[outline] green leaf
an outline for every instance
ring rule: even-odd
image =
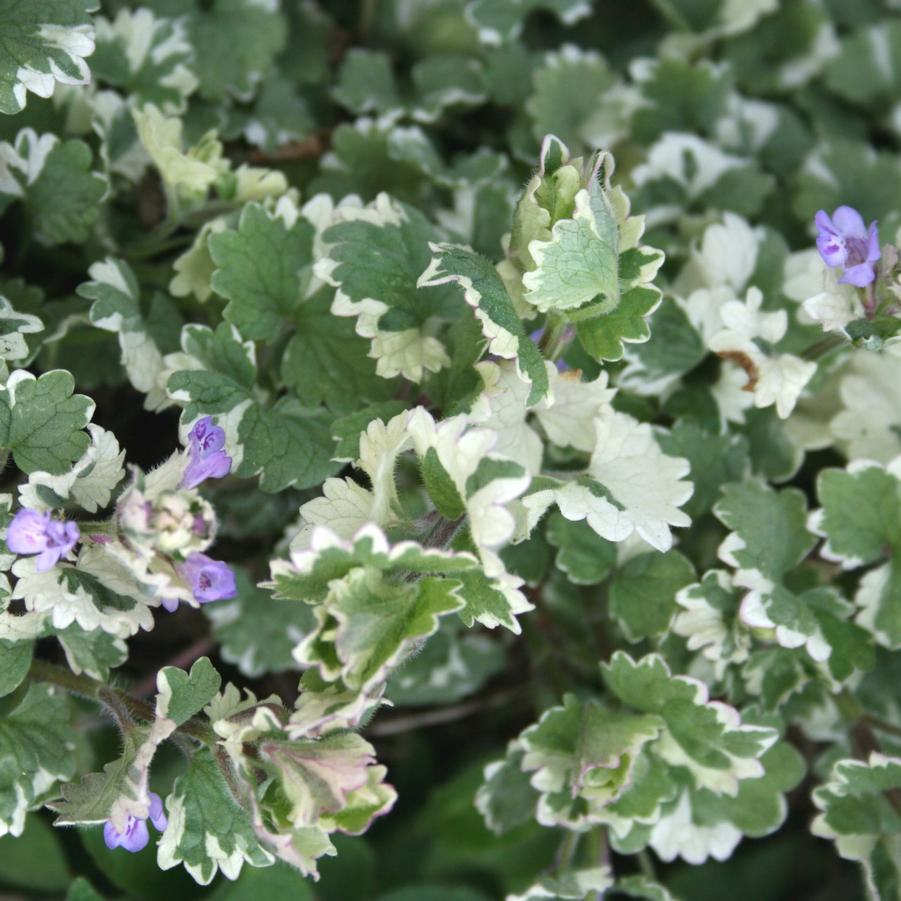
[[[644,899],[644,901],[681,901],[664,886],[643,875],[632,875],[618,879],[615,886],[616,892],[623,894],[631,898]]]
[[[901,482],[892,471],[872,464],[862,462],[853,464],[845,471],[834,469],[823,470],[817,478],[817,493],[823,508],[815,518],[817,532],[828,538],[828,553],[844,560],[865,564],[881,559],[887,548],[901,548]]]
[[[470,249],[456,245],[431,243],[432,259],[416,283],[420,286],[435,287],[455,282],[462,288],[465,301],[472,307],[481,326],[482,334],[489,340],[488,351],[505,359],[515,359],[521,376],[532,384],[527,404],[533,405],[548,393],[549,386],[548,375],[539,350],[529,337],[498,272],[490,262]]]
[[[25,313],[18,312],[8,300],[0,294],[0,359],[7,360],[20,360],[31,357],[28,340],[25,335],[43,331],[44,325],[38,317]]]
[[[662,554],[658,552],[643,553],[632,558],[615,573],[610,588],[609,602],[611,614],[619,623],[629,641],[633,643],[644,639],[661,635],[667,628],[672,617],[676,610],[675,597],[679,590],[694,581],[695,575],[694,567],[686,557],[677,551],[669,551]]]
[[[693,774],[699,787],[708,789],[718,794],[734,794],[742,780],[764,774],[759,759],[778,737],[773,728],[745,724],[735,711],[735,716],[723,717],[719,704],[710,703],[707,689],[704,684],[685,676],[673,676],[663,658],[654,653],[635,661],[623,651],[617,651],[602,670],[607,687],[625,704],[637,710],[662,717],[671,740],[657,749],[670,765],[687,767]]]
[[[376,419],[380,419],[386,423],[406,409],[404,402],[391,400],[373,404],[359,411],[342,416],[333,421],[331,431],[332,435],[338,442],[334,455],[335,460],[357,460],[360,454],[360,440],[368,425]]]
[[[158,672],[157,681],[158,693],[156,701],[156,716],[171,720],[178,725],[182,724],[200,711],[216,694],[221,684],[221,677],[207,657],[202,657],[193,664],[189,674],[180,669],[170,666],[164,667]]]
[[[602,538],[584,521],[570,521],[556,511],[548,518],[546,532],[548,542],[558,549],[555,559],[555,564],[558,569],[565,573],[570,581],[578,585],[592,585],[602,583],[614,568],[616,563],[616,545]]]
[[[514,741],[508,745],[506,756],[501,760],[488,764],[484,770],[484,780],[476,795],[475,804],[482,815],[488,828],[497,834],[501,835],[532,820],[534,816],[538,794],[531,784],[529,775],[521,768],[525,751],[518,742]]]
[[[409,573],[458,577],[462,573],[477,567],[476,559],[468,553],[456,553],[435,548],[428,548],[411,541],[405,541],[391,548],[384,535],[377,527],[370,525],[357,532],[350,542],[330,541],[322,546],[293,554],[291,563],[274,560],[271,566],[272,581],[263,585],[274,589],[276,598],[319,603],[326,599],[331,589],[331,583],[362,567],[372,571],[379,571],[406,582]]]
[[[123,735],[123,750],[119,757],[104,765],[102,773],[87,773],[77,780],[61,786],[62,800],[52,803],[52,808],[57,813],[56,826],[102,824],[110,819],[114,805],[122,801],[136,801],[141,790],[138,783],[142,774],[136,765],[136,757],[148,736],[148,730],[135,728]],[[122,813],[123,820],[129,814]]]
[[[26,676],[31,665],[33,655],[34,641],[14,641],[0,640],[0,697],[10,694],[20,685]]]
[[[901,830],[901,817],[886,792],[897,792],[901,785],[901,759],[873,752],[867,761],[840,760],[834,765],[828,781],[813,791],[814,803],[820,812],[812,824],[812,830],[818,837],[835,840],[837,852],[843,858],[860,862],[866,886],[871,897],[886,900],[897,897],[901,884],[901,852],[897,836]]]
[[[644,343],[651,335],[646,317],[654,311],[660,303],[662,297],[657,289],[639,286],[622,293],[618,306],[614,309],[593,315],[593,306],[591,317],[579,320],[576,324],[577,335],[585,351],[596,361],[616,361],[622,359],[624,350],[623,343]]]
[[[331,291],[325,290],[301,304],[294,313],[296,331],[285,349],[281,364],[281,377],[307,405],[323,402],[335,412],[346,413],[356,409],[363,403],[385,403],[396,393],[396,382],[377,377],[375,364],[367,355],[367,341],[356,334],[353,323],[330,312]]]
[[[629,348],[627,355],[629,365],[623,374],[622,383],[629,386],[641,386],[643,394],[661,382],[668,383],[674,376],[683,374],[693,369],[707,356],[708,350],[683,308],[671,297],[667,297],[657,308],[650,319],[650,325],[655,340],[637,344]]]
[[[442,464],[434,447],[430,447],[423,456],[420,463],[423,482],[424,486],[437,510],[446,520],[453,521],[458,519],[465,514],[465,502],[451,477]]]
[[[300,95],[284,72],[274,72],[263,83],[252,111],[248,113],[243,125],[243,134],[247,140],[267,152],[275,151],[279,146],[292,141],[300,141],[310,136],[316,124],[306,99]]]
[[[755,571],[772,582],[780,583],[785,574],[805,558],[816,541],[806,528],[807,515],[806,498],[798,489],[788,489],[778,492],[761,482],[749,481],[727,485],[723,490],[721,499],[713,509],[717,516],[733,532],[720,549],[720,557],[743,571]]]
[[[84,59],[94,51],[93,30],[90,14],[100,5],[94,0],[42,0],[39,4],[23,3],[18,0],[1,0],[0,5],[0,43],[3,47],[3,58],[0,64],[0,113],[11,114],[20,112],[26,104],[26,92],[31,91],[41,97],[51,97],[56,83],[69,85],[88,84],[90,72]]]
[[[44,684],[32,683],[19,703],[0,720],[0,834],[21,835],[25,826],[26,812],[57,779],[65,780],[71,778],[75,768],[68,698],[57,689]]]
[[[137,106],[153,103],[166,113],[175,113],[184,111],[187,96],[198,86],[193,71],[193,50],[187,38],[184,20],[156,17],[149,9],[120,9],[112,23],[101,17],[97,24],[97,46],[89,61],[95,77],[118,88]],[[133,39],[134,34],[141,34],[143,39],[139,45]]]
[[[861,460],[851,463],[846,470],[824,469],[817,478],[817,489],[822,508],[812,515],[810,523],[812,530],[828,539],[822,552],[826,558],[839,561],[847,569],[886,560],[882,565],[868,571],[861,579],[855,601],[860,610],[856,622],[874,634],[878,643],[893,649],[901,647],[901,484],[893,463],[884,468],[873,462]]]
[[[875,26],[859,29],[843,41],[839,55],[831,60],[825,74],[828,86],[843,98],[868,107],[878,113],[887,109],[901,91],[901,23],[888,19]]]
[[[895,154],[880,152],[860,141],[833,138],[829,141],[819,143],[796,179],[796,189],[792,206],[797,216],[804,222],[811,221],[819,208],[831,210],[844,203],[860,211],[867,221],[878,220],[882,229],[897,227],[899,220],[897,206],[889,199],[901,191],[901,162]]]
[[[236,881],[220,881],[214,890],[208,897],[211,901],[258,901],[261,897],[274,899],[289,898],[293,901],[314,901],[313,891],[308,881],[296,870],[282,863],[262,869],[246,868]]]
[[[63,629],[54,629],[50,632],[58,639],[64,651],[69,668],[76,674],[86,673],[90,677],[106,682],[109,678],[111,670],[123,664],[129,655],[126,643],[121,638],[102,630],[84,630],[75,622]]]
[[[605,709],[593,701],[581,701],[572,695],[566,695],[563,705],[546,710],[537,724],[526,729],[518,739],[525,752],[520,763],[524,771],[532,772],[531,785],[542,793],[536,817],[544,825],[561,825],[584,830],[588,824],[603,822],[604,808],[617,800],[631,783],[635,761],[643,746],[657,739],[663,724],[659,716],[636,714]]]
[[[483,43],[494,46],[514,40],[521,32],[526,18],[530,12],[536,9],[546,10],[554,14],[566,25],[572,25],[588,14],[589,10],[581,0],[469,0],[465,9],[467,18],[478,31],[479,37]]]
[[[0,390],[0,447],[11,450],[17,466],[26,473],[42,470],[52,474],[63,474],[85,452],[90,442],[87,433],[83,431],[94,411],[94,402],[84,395],[73,394],[74,380],[71,374],[63,369],[46,372],[38,378],[23,370],[16,370]]]
[[[281,326],[293,313],[301,298],[301,272],[311,264],[312,256],[313,225],[300,216],[292,224],[281,216],[268,213],[261,205],[253,203],[243,209],[237,227],[213,234],[209,237],[209,252],[216,266],[212,279],[212,288],[229,302],[224,311],[225,317],[236,326],[245,338],[256,340],[273,340],[278,334]]]
[[[616,310],[620,302],[619,267],[619,229],[615,212],[598,179],[592,178],[588,187],[577,192],[572,218],[559,219],[553,226],[549,241],[532,241],[528,247],[537,268],[523,275],[524,298],[541,312],[573,310],[591,303],[593,316],[601,316]]]
[[[38,240],[47,245],[86,241],[100,212],[100,202],[107,189],[107,181],[102,175],[91,170],[93,156],[90,147],[78,139],[62,141],[52,134],[37,135],[32,129],[23,129],[16,137],[14,144],[0,143],[0,163],[5,164],[6,176],[0,183],[0,210],[17,198],[22,200],[33,218],[33,228]]]
[[[444,704],[459,700],[473,694],[502,669],[507,661],[503,646],[483,634],[467,632],[460,634],[463,628],[459,620],[454,618],[443,618],[436,633],[430,637],[423,648],[394,672],[389,680],[386,695],[397,706]]]
[[[747,443],[741,436],[713,434],[691,420],[679,420],[669,433],[657,433],[658,443],[667,455],[687,458],[691,465],[689,477],[694,486],[694,492],[684,506],[685,511],[693,520],[710,511],[719,497],[724,484],[742,479],[749,465]]]
[[[804,777],[806,768],[804,758],[791,744],[785,741],[778,741],[760,759],[765,771],[761,778],[744,780],[734,798],[723,796],[710,797],[708,792],[701,793],[706,814],[719,808],[721,814],[748,836],[759,837],[771,834],[784,823],[787,813],[784,794],[797,787]]]
[[[99,894],[85,878],[79,876],[69,885],[66,897],[66,901],[104,901],[103,896]]]
[[[633,116],[633,135],[636,140],[649,144],[666,131],[712,134],[718,119],[724,114],[731,87],[731,78],[728,68],[703,60],[695,64],[674,56],[651,61],[643,61],[635,66],[643,101]]]
[[[212,623],[212,632],[219,646],[219,652],[224,660],[237,666],[245,676],[255,678],[265,674],[297,669],[297,665],[292,656],[293,647],[307,634],[313,630],[315,624],[312,610],[305,604],[274,599],[270,593],[259,588],[250,580],[244,569],[237,569],[236,576],[238,592],[236,598],[206,605],[202,609]]]
[[[234,470],[237,475],[247,477],[259,474],[263,491],[276,492],[289,486],[308,487],[319,484],[339,467],[330,460],[334,444],[329,434],[328,417],[321,412],[304,408],[295,398],[283,397],[270,407],[263,406],[255,389],[256,368],[249,350],[224,322],[214,332],[203,326],[188,326],[183,330],[182,345],[185,352],[196,360],[201,368],[178,371],[169,377],[167,389],[177,402],[184,404],[186,420],[190,422],[203,415],[231,414],[224,422],[228,438],[227,442],[232,455],[239,446],[242,452]]]
[[[427,577],[415,583],[391,584],[378,570],[356,569],[339,582],[334,580],[324,605],[316,608],[319,629],[301,643],[296,652],[299,662],[318,666],[323,677],[334,679],[339,675],[347,686],[362,691],[369,690],[384,679],[388,669],[399,662],[415,640],[429,636],[437,629],[439,617],[459,610],[464,604],[457,594],[458,581]]]
[[[418,286],[418,279],[430,261],[430,244],[443,236],[417,211],[380,194],[373,204],[361,211],[346,210],[347,221],[340,221],[323,232],[323,240],[328,243],[327,257],[316,264],[316,274],[338,289],[332,311],[337,315],[357,318],[356,333],[371,340],[370,355],[377,360],[377,373],[386,379],[398,374],[415,381],[421,381],[424,371],[437,371],[450,362],[443,344],[431,334],[431,323],[458,316],[462,308],[452,287],[426,290]]]
[[[534,70],[532,76],[534,91],[526,102],[525,109],[531,121],[531,132],[537,141],[552,133],[573,150],[590,150],[609,142],[603,139],[613,130],[624,129],[625,114],[616,115],[615,107],[605,115],[606,94],[615,86],[617,79],[601,55],[592,51],[581,51],[570,45],[559,51],[548,54],[544,65]]]
[[[385,53],[354,46],[344,57],[333,92],[333,98],[356,115],[371,112],[379,114],[402,112],[404,104],[399,95],[390,60]]]
[[[132,384],[137,390],[148,395],[147,406],[154,409],[164,401],[158,381],[163,366],[162,355],[156,342],[148,331],[148,325],[141,308],[139,285],[132,269],[124,260],[108,257],[104,261],[95,263],[88,270],[91,280],[78,286],[77,294],[93,301],[89,313],[92,324],[101,329],[117,334],[121,351],[121,360]]]
[[[230,95],[240,98],[252,96],[255,86],[284,45],[286,34],[285,22],[276,5],[261,5],[253,0],[213,0],[190,15],[188,29],[196,58],[203,61],[197,72],[200,79],[199,93],[207,100],[220,101]],[[176,8],[180,13],[184,8],[179,4]]]
[[[237,878],[245,862],[253,866],[267,866],[274,859],[260,844],[254,832],[249,813],[233,797],[218,766],[209,750],[204,749],[194,753],[186,772],[177,779],[166,802],[169,823],[159,843],[158,862],[160,869],[167,870],[181,863],[200,885],[208,885],[220,869],[231,880]],[[209,849],[216,849],[216,857],[211,856]]]
[[[374,748],[360,736],[352,732],[335,732],[319,738],[290,741],[274,739],[264,741],[260,746],[261,755],[278,782],[278,788],[288,802],[284,815],[296,829],[317,825],[322,817],[339,815],[351,801],[352,793],[365,787],[374,762]]]
[[[19,887],[28,891],[57,895],[66,889],[70,881],[69,866],[58,834],[38,814],[26,817],[24,832],[18,837],[7,835],[0,839],[0,881],[5,885]]]
[[[601,895],[615,883],[609,866],[603,865],[596,867],[581,869],[568,869],[560,870],[552,876],[543,876],[531,887],[521,894],[507,896],[509,901],[541,901],[541,899],[558,899],[562,901],[581,901]]]

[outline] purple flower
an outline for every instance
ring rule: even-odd
[[[214,425],[211,416],[206,416],[197,421],[189,433],[190,445],[189,451],[190,459],[180,482],[180,487],[190,489],[196,487],[208,478],[222,478],[230,472],[233,459],[224,451],[225,437],[224,429]]]
[[[16,513],[8,527],[6,542],[10,552],[22,555],[38,555],[36,566],[37,572],[44,572],[52,568],[60,559],[71,551],[80,538],[80,532],[77,523],[52,520],[50,514],[23,508]]]
[[[876,278],[875,263],[881,256],[877,224],[874,220],[867,228],[860,213],[852,207],[838,206],[831,219],[825,210],[820,210],[814,218],[818,231],[817,248],[827,266],[844,268],[839,282],[862,288],[872,283]]]
[[[190,553],[185,562],[177,565],[180,575],[190,583],[194,599],[202,604],[235,597],[237,592],[234,572],[223,562],[214,560],[203,553]],[[161,604],[168,612],[173,612],[178,608],[178,598],[161,598]]]
[[[146,847],[149,841],[149,832],[145,819],[129,815],[124,832],[118,832],[109,821],[104,825],[104,840],[107,847],[112,850],[118,847],[122,847],[131,852],[137,852]],[[150,791],[149,818],[154,826],[159,832],[163,832],[167,825],[167,819],[164,812],[160,796]]]

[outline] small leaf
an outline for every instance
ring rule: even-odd
[[[207,657],[202,657],[193,664],[189,674],[176,667],[168,666],[161,669],[157,677],[158,696],[156,702],[156,714],[181,725],[201,710],[215,695],[221,684],[221,677]]]

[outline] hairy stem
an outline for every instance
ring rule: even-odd
[[[128,725],[132,716],[151,723],[156,719],[155,709],[144,701],[122,690],[114,688],[87,676],[75,674],[63,667],[40,660],[34,660],[29,671],[29,679],[51,683],[70,693],[79,695],[101,704],[112,711],[121,726],[124,720],[119,717],[127,717]],[[181,733],[209,745],[215,744],[218,740],[208,723],[193,718],[178,727]]]

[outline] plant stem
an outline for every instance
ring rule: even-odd
[[[544,357],[553,362],[558,358],[564,349],[567,338],[568,320],[559,314],[549,313],[545,330],[540,342],[540,349]]]
[[[66,668],[40,660],[34,660],[29,671],[29,679],[51,683],[71,693],[76,694],[102,704],[112,711],[122,725],[121,715],[128,718],[132,715],[148,722],[153,722],[156,718],[155,709],[144,701],[124,691],[117,689],[84,675],[76,675]],[[191,719],[178,727],[181,732],[205,744],[213,745],[219,740],[208,724],[200,720]]]
[[[895,737],[901,738],[901,726],[899,726],[868,714],[866,714],[862,717],[862,721],[872,728],[878,731],[884,732]]]
[[[563,838],[555,856],[554,867],[557,870],[563,870],[571,864],[581,838],[581,833],[567,830]]]
[[[823,356],[833,349],[848,343],[846,339],[839,335],[828,335],[804,350],[800,356],[806,360],[815,360]]]
[[[657,877],[652,858],[645,848],[637,853],[637,858],[642,875],[649,880],[656,881]]]

